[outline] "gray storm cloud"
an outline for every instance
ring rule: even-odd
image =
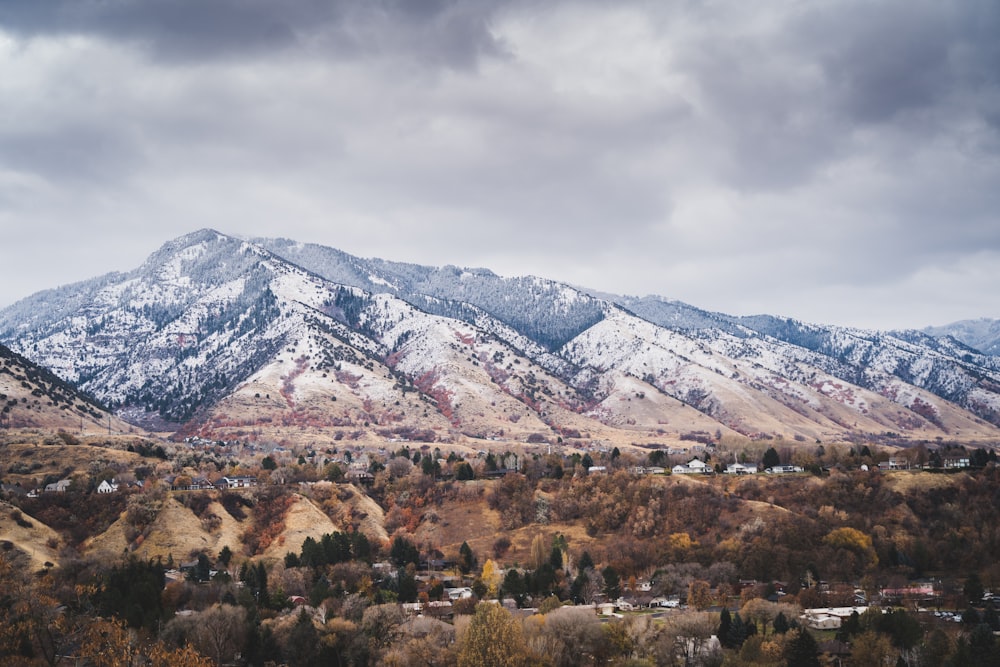
[[[14,2],[0,4],[0,223],[6,232],[0,304],[55,285],[137,265],[146,254],[171,237],[205,226],[248,236],[283,236],[332,245],[357,254],[434,264],[485,265],[502,274],[534,273],[607,291],[658,294],[737,314],[768,312],[820,321],[888,327],[932,324],[967,317],[1000,315],[1000,89],[1000,6],[988,0],[793,3],[585,2],[357,1],[153,0]]]

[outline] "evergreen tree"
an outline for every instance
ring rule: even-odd
[[[731,649],[731,645],[728,638],[730,629],[732,625],[732,618],[728,608],[724,607],[720,614],[720,622],[716,632],[716,634],[723,646]]]
[[[418,595],[418,586],[415,577],[411,574],[405,568],[401,568],[397,574],[398,588],[397,590],[399,602],[406,603],[416,602]]]
[[[737,650],[741,648],[749,633],[749,629],[754,625],[744,623],[738,612],[733,615],[730,626],[726,636],[726,645]]]
[[[459,551],[459,565],[460,571],[464,574],[468,574],[476,568],[477,564],[475,556],[470,546],[465,542],[463,542]]]
[[[786,645],[784,658],[785,657],[787,667],[820,667],[819,654],[817,642],[805,628],[800,628]]]
[[[351,535],[351,550],[353,559],[367,563],[371,563],[372,559],[372,553],[371,544],[365,534],[356,530]]]
[[[788,621],[783,612],[779,612],[773,621],[772,626],[775,633],[781,634],[785,634],[790,628]]]
[[[412,544],[402,536],[398,536],[394,539],[390,553],[390,557],[393,563],[401,567],[410,562],[419,567],[419,550]]]
[[[310,617],[303,608],[298,616],[285,645],[285,658],[290,665],[313,665],[317,664],[320,643],[319,635]]]
[[[602,574],[605,583],[604,592],[608,600],[617,600],[621,595],[620,577],[615,569],[609,565],[602,570]]]
[[[194,580],[200,582],[208,582],[211,576],[211,564],[206,554],[202,553],[198,555],[196,567],[194,569]]]
[[[558,546],[553,546],[549,558],[549,564],[554,571],[562,569],[563,565],[563,558],[562,551]]]
[[[513,598],[518,608],[523,608],[527,590],[526,589],[525,581],[514,567],[506,572],[502,586],[502,591],[506,594]]]
[[[857,611],[852,611],[851,615],[842,623],[836,635],[836,640],[844,642],[849,642],[850,638],[860,633],[862,629],[860,616]]]
[[[581,569],[573,581],[570,587],[569,595],[575,604],[582,604],[585,602],[583,598],[583,590],[589,580],[585,570]]]
[[[968,604],[977,604],[981,602],[984,594],[984,589],[980,579],[977,573],[972,573],[967,578],[963,586],[963,594]]]
[[[764,468],[771,468],[780,465],[780,459],[778,453],[773,447],[769,447],[764,454],[762,462]]]

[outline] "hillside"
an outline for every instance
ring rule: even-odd
[[[656,297],[638,299],[594,294],[550,280],[532,277],[502,278],[485,269],[434,268],[352,257],[333,249],[281,240],[241,240],[208,229],[169,242],[137,269],[45,292],[0,311],[0,340],[113,407],[118,416],[136,425],[185,437],[306,447],[347,441],[374,445],[390,440],[449,443],[475,450],[495,441],[607,446],[649,445],[735,438],[802,442],[880,439],[993,443],[1000,441],[1000,361],[956,342],[916,332],[875,332],[811,325],[777,317],[733,318]],[[50,406],[74,413],[53,397]]]
[[[132,426],[111,415],[95,400],[49,370],[34,363],[0,344],[0,428],[25,428],[66,429],[78,434],[109,432],[119,433],[133,431]]]
[[[974,320],[966,320],[952,323],[948,325],[927,328],[923,330],[926,334],[937,337],[951,337],[977,350],[989,355],[1000,356],[1000,320],[985,318]]]

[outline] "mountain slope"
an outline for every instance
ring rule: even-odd
[[[1000,361],[954,342],[915,332],[874,332],[810,325],[775,317],[735,318],[656,297],[634,298],[592,294],[553,281],[530,277],[502,278],[485,269],[434,268],[353,257],[333,249],[281,240],[244,241],[208,229],[169,242],[134,271],[109,275],[36,295],[0,312],[0,339],[115,407],[132,422],[212,438],[312,443],[351,439],[415,439],[439,441],[485,438],[651,443],[692,433],[821,440],[887,433],[912,438],[998,439],[1000,428]]]
[[[0,344],[0,428],[32,428],[65,429],[77,432],[81,430],[102,430],[110,427],[118,431],[128,427],[119,420],[114,418],[97,402],[48,370],[37,365],[6,347]]]
[[[950,337],[987,355],[1000,356],[1000,320],[984,318],[973,320],[965,320],[942,326],[924,328],[923,333],[938,338]]]

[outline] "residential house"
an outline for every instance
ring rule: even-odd
[[[66,478],[54,483],[46,484],[44,491],[47,492],[66,492],[69,488],[72,483],[70,479]]]
[[[347,480],[355,483],[366,484],[370,484],[374,483],[374,475],[367,469],[363,467],[356,467],[352,465],[348,470],[345,476]]]
[[[119,487],[119,483],[118,483],[114,479],[110,480],[103,480],[98,486],[96,490],[97,494],[108,494],[113,493],[118,491]]]
[[[755,474],[757,470],[756,466],[750,466],[740,463],[732,463],[724,470],[725,474],[740,475]]]
[[[800,619],[807,627],[819,630],[828,630],[839,629],[844,621],[846,620],[854,613],[862,614],[868,610],[868,607],[860,606],[852,607],[818,608],[805,609]]]
[[[672,469],[673,474],[706,474],[711,472],[711,468],[704,462],[696,458],[685,464],[674,466]]]
[[[234,477],[223,477],[215,482],[215,487],[221,489],[233,489],[253,487],[257,486],[257,478],[250,476],[238,476]]]
[[[790,465],[781,465],[770,467],[765,469],[765,474],[779,474],[800,473],[804,471],[803,467]]]
[[[467,587],[460,587],[458,588],[445,588],[445,593],[449,599],[453,601],[461,599],[470,598],[473,596],[473,592],[471,588]]]
[[[879,470],[904,470],[909,468],[909,463],[905,458],[897,457],[892,457],[887,461],[878,463]]]

